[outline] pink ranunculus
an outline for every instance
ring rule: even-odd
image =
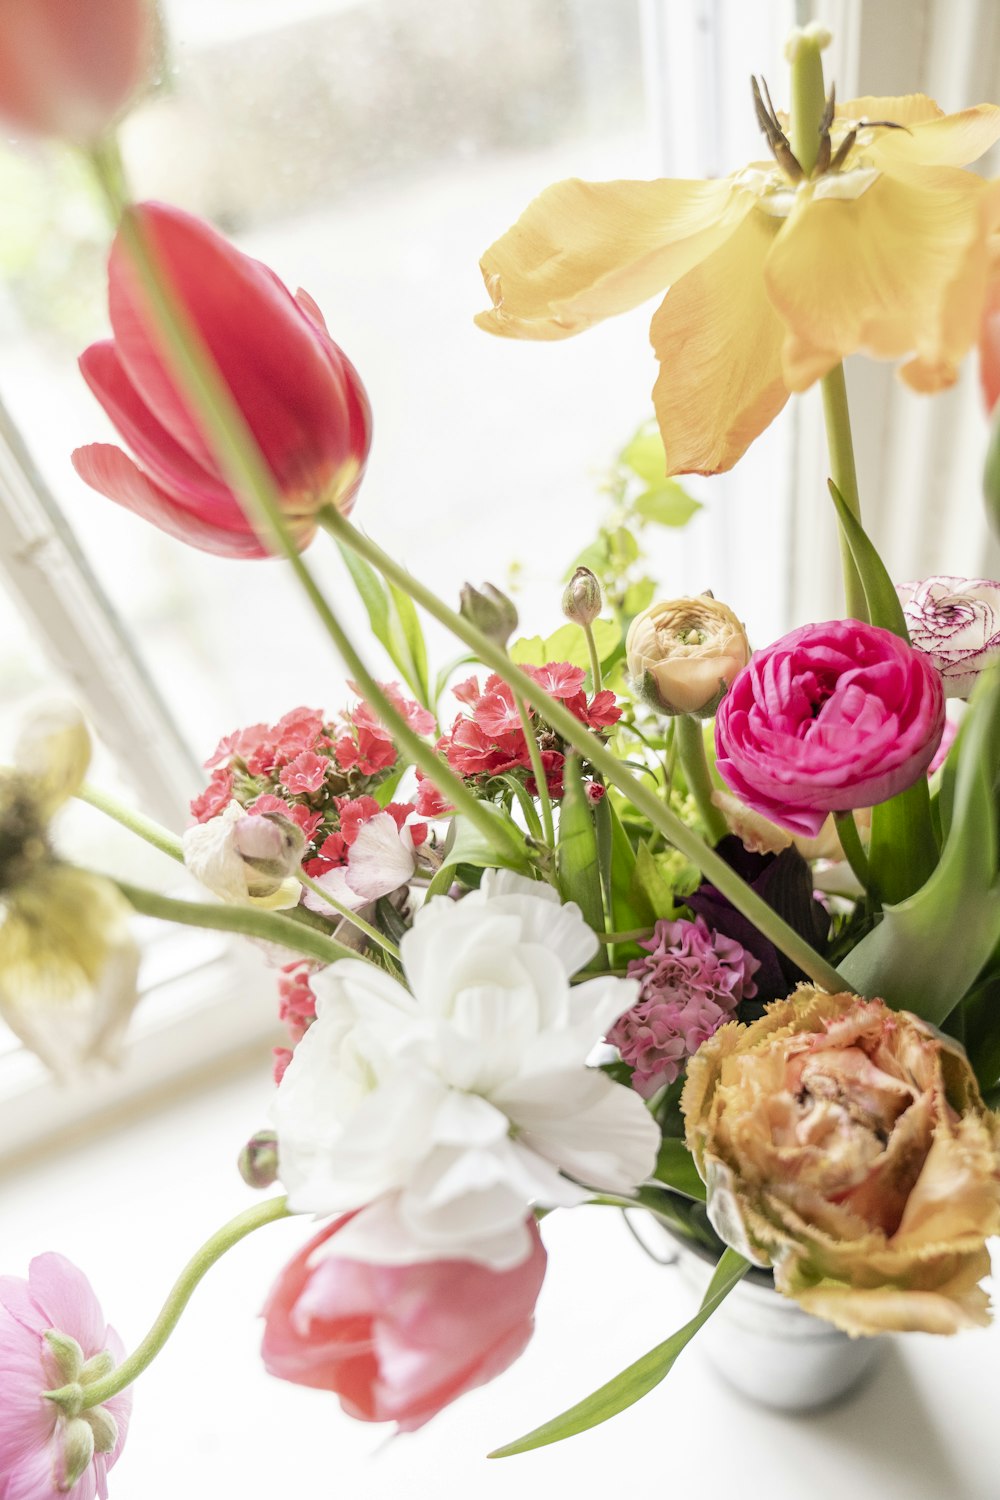
[[[70,1417],[43,1395],[77,1381],[86,1389],[88,1381],[120,1363],[125,1353],[118,1335],[106,1323],[97,1299],[84,1274],[61,1255],[49,1252],[31,1261],[28,1278],[0,1277],[0,1498],[11,1500],[107,1500],[107,1473],[117,1461],[125,1442],[132,1401],[130,1388],[110,1398],[105,1404]]]
[[[292,1382],[336,1393],[346,1413],[364,1421],[395,1421],[404,1432],[418,1428],[457,1397],[501,1374],[524,1349],[532,1335],[534,1308],[545,1274],[546,1254],[533,1218],[527,1222],[533,1246],[527,1258],[510,1270],[496,1271],[471,1261],[449,1260],[382,1265],[337,1258],[334,1238],[349,1216],[325,1227],[283,1270],[266,1303],[262,1356],[269,1373]]]
[[[852,619],[804,626],[756,654],[734,680],[716,715],[716,768],[728,786],[749,807],[794,833],[817,837],[828,813],[878,805],[914,783],[926,770],[940,742],[944,724],[944,696],[940,674],[925,657],[889,631]]]
[[[76,145],[89,146],[105,135],[125,108],[147,71],[152,51],[152,4],[143,0],[4,0],[0,30],[0,116],[17,128],[31,134],[58,136]]]
[[[313,540],[317,511],[330,504],[348,513],[365,469],[372,421],[367,397],[356,371],[329,335],[317,305],[301,290],[294,298],[267,267],[236,249],[208,224],[175,208],[146,202],[131,210],[230,390],[274,478],[286,520],[301,551]],[[229,489],[198,423],[183,400],[163,359],[137,275],[119,233],[113,245],[109,265],[109,310],[114,339],[92,344],[79,360],[84,377],[138,462],[113,445],[93,444],[74,451],[73,464],[87,484],[172,535],[206,551],[232,557],[262,557],[268,555],[236,495]]]

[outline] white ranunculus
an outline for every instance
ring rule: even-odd
[[[913,648],[927,655],[941,674],[946,697],[967,699],[980,673],[1000,661],[1000,582],[940,575],[914,583],[897,586]]]
[[[344,1255],[380,1261],[469,1257],[499,1269],[518,1263],[531,1249],[524,1222],[530,1205],[573,1206],[599,1190],[627,1194],[653,1172],[660,1134],[639,1096],[585,1063],[596,1042],[637,999],[636,981],[599,976],[572,987],[569,980],[597,951],[597,941],[574,904],[562,905],[552,888],[504,871],[486,871],[481,889],[457,903],[439,897],[421,910],[400,946],[411,992],[369,963],[344,959],[313,978],[318,1017],[300,1042],[277,1093],[273,1114],[279,1142],[280,1172],[294,1210],[322,1214],[363,1209],[338,1236]]]
[[[304,846],[302,831],[286,819],[270,815],[248,814],[238,801],[233,800],[220,815],[188,828],[181,838],[185,863],[192,874],[211,892],[230,904],[252,905],[270,910],[290,908],[298,904],[302,888],[293,872],[298,868]]]

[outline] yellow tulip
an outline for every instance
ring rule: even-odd
[[[934,392],[955,382],[958,363],[976,339],[989,268],[989,239],[1000,223],[1000,186],[962,169],[1000,138],[1000,108],[984,104],[947,116],[923,94],[894,98],[859,98],[837,106],[828,130],[829,143],[812,175],[797,180],[794,158],[755,162],[723,179],[589,182],[572,179],[548,187],[482,258],[481,267],[493,307],[476,318],[480,327],[504,337],[543,340],[566,338],[669,289],[652,318],[651,339],[661,370],[652,393],[671,473],[727,471],[781,410],[790,392],[803,391],[854,351],[903,363],[900,375],[916,391]]]

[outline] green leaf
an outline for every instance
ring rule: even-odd
[[[597,837],[593,812],[586,795],[578,757],[570,755],[566,759],[563,770],[564,791],[560,804],[558,844],[556,854],[557,883],[563,900],[576,902],[588,926],[595,932],[605,931]],[[606,948],[602,947],[595,961],[597,967],[605,968],[609,965]]]
[[[702,506],[677,481],[669,480],[657,487],[649,489],[637,497],[633,504],[633,510],[642,520],[673,528],[683,527]]]
[[[392,606],[389,619],[390,653],[423,707],[431,707],[426,646],[416,608],[410,596],[390,581],[388,587]]]
[[[681,1140],[667,1137],[662,1141],[654,1174],[657,1180],[690,1198],[702,1202],[706,1201],[706,1190],[689,1151]]]
[[[497,832],[495,841],[488,840],[478,826],[462,815],[456,815],[452,820],[443,863],[428,887],[427,899],[447,892],[460,865],[487,868],[491,867],[508,868],[529,875],[536,873],[528,851],[523,845],[515,852],[503,831],[517,828],[509,817],[491,804],[482,801],[480,805],[488,816],[496,820]]]
[[[899,903],[923,885],[934,870],[938,854],[926,777],[922,775],[913,786],[873,809],[868,858],[870,891],[883,903]],[[909,643],[903,608],[890,577],[870,538],[831,480],[830,489],[841,527],[862,584],[870,623],[892,632]]]
[[[973,986],[1000,941],[1000,880],[998,876],[997,780],[1000,773],[1000,668],[995,667],[981,676],[972,695],[961,738],[951,822],[938,865],[924,885],[904,901],[886,907],[881,922],[839,963],[840,972],[857,992],[870,998],[880,997],[896,1008],[906,1009],[939,1026]]]
[[[650,486],[659,486],[664,482],[666,474],[666,456],[661,436],[655,423],[651,422],[641,426],[621,453],[621,463]]]
[[[337,547],[366,610],[373,633],[378,641],[388,649],[389,627],[389,609],[388,594],[379,576],[369,564],[351,549],[338,540]]]
[[[641,906],[644,914],[636,925],[649,925],[659,918],[670,918],[674,912],[674,894],[647,845],[641,841],[636,852],[636,862],[630,889],[630,899],[635,906]]]
[[[384,808],[391,802],[406,768],[405,766],[401,766],[393,770],[386,779],[378,784],[372,795],[380,808]]]
[[[511,659],[518,665],[542,666],[550,662],[566,662],[586,670],[589,666],[589,653],[584,632],[574,623],[568,622],[545,641],[539,636],[517,639],[510,648]],[[598,653],[602,663],[611,658],[621,641],[620,627],[613,621],[598,618],[593,623],[592,628]]]
[[[664,1379],[685,1347],[750,1268],[750,1263],[731,1249],[726,1249],[719,1261],[698,1313],[680,1329],[598,1390],[560,1415],[519,1439],[492,1452],[490,1458],[507,1457],[562,1440],[600,1424],[637,1402]]]
[[[607,534],[605,533],[580,552],[565,575],[566,581],[571,577],[577,568],[585,567],[596,574],[599,578],[603,576],[610,563],[610,555]]]
[[[652,601],[656,586],[654,580],[650,578],[643,578],[628,586],[625,592],[622,605],[625,614],[632,617],[636,616],[649,606]]]

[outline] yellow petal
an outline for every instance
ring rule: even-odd
[[[802,391],[846,356],[860,350],[882,359],[915,355],[918,372],[935,372],[942,381],[952,379],[955,365],[973,343],[985,290],[990,186],[971,173],[947,169],[903,170],[900,176],[880,175],[854,199],[802,193],[768,254],[764,273],[770,299],[789,330],[781,360],[788,389]]]
[[[652,321],[651,338],[661,369],[652,393],[667,457],[667,473],[715,473],[730,469],[781,409],[787,398],[780,366],[784,329],[765,294],[762,265],[782,221],[754,211],[714,253],[672,286]]]
[[[72,704],[60,703],[39,712],[26,725],[18,741],[16,757],[19,768],[34,780],[40,815],[46,820],[73,795],[78,791],[84,780],[91,756],[91,744],[88,730],[78,710]]]
[[[849,101],[836,110],[837,117],[846,120],[892,121],[907,127],[901,130],[873,129],[870,143],[863,143],[864,153],[878,165],[890,168],[897,161],[924,165],[960,167],[978,159],[1000,138],[1000,108],[990,104],[981,104],[953,114],[945,115],[933,101],[922,95],[912,95],[901,98],[865,98]]]
[[[480,264],[494,307],[475,318],[479,327],[507,337],[549,340],[566,338],[609,316],[634,308],[678,279],[722,242],[750,209],[753,199],[726,179],[707,181],[660,180],[590,183],[572,178],[549,187],[531,203],[518,222],[487,251]]]

